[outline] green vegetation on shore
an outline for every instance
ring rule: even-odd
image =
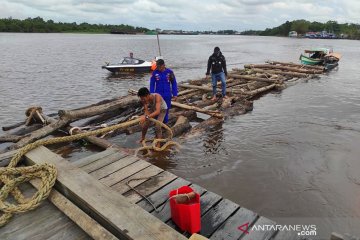
[[[352,24],[346,23],[340,24],[335,21],[329,21],[325,23],[315,22],[311,22],[304,20],[295,20],[290,22],[288,21],[281,25],[277,27],[272,28],[268,28],[263,31],[255,31],[251,30],[242,32],[243,35],[250,35],[273,36],[288,36],[290,31],[295,31],[299,34],[303,35],[307,32],[320,32],[324,30],[331,33],[334,33],[339,36],[342,35],[346,36],[346,38],[355,39],[360,39],[360,24]]]
[[[86,23],[77,24],[76,22],[70,23],[55,22],[51,20],[44,21],[44,19],[40,17],[32,18],[28,18],[23,20],[15,19],[10,18],[6,18],[0,19],[0,32],[15,32],[38,33],[55,33],[72,32],[95,33],[111,33],[109,32],[118,33],[144,33],[148,31],[148,29],[140,27],[135,27],[128,25],[121,24],[121,25],[90,24]]]

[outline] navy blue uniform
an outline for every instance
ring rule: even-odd
[[[164,119],[164,123],[168,123],[168,113],[171,107],[171,98],[177,96],[178,92],[177,88],[177,84],[175,76],[172,70],[167,68],[163,71],[162,72],[158,70],[153,71],[152,75],[150,79],[150,93],[157,93],[161,95],[167,104],[168,108]]]

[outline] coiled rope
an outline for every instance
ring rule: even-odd
[[[48,145],[79,140],[85,137],[96,135],[123,128],[139,123],[141,119],[137,118],[137,119],[114,125],[104,128],[69,136],[46,139],[39,140],[29,144],[18,150],[11,160],[8,166],[0,168],[0,186],[2,186],[0,190],[0,211],[2,214],[0,217],[0,227],[5,225],[11,218],[14,214],[28,211],[37,207],[43,200],[47,198],[56,181],[57,171],[54,165],[46,163],[23,167],[16,167],[21,158],[28,152],[40,146]],[[144,145],[136,151],[136,155],[141,150],[148,150],[162,151],[171,145],[180,146],[175,142],[171,141],[173,134],[170,128],[165,124],[152,118],[148,119],[166,129],[169,133],[169,137],[165,139],[154,139],[152,146],[148,146]],[[30,199],[26,199],[19,189],[18,186],[22,183],[30,181],[35,178],[41,178],[41,183],[39,189]],[[6,201],[10,193],[18,204],[13,204]],[[159,142],[166,142],[165,145],[160,148],[155,145]]]

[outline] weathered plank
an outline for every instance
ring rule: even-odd
[[[131,164],[99,180],[103,183],[108,186],[111,186],[134,174],[145,168],[150,166],[151,164],[147,162],[142,160],[138,160]],[[120,160],[118,161],[123,161],[125,158]],[[137,159],[138,158],[132,157],[133,159]]]
[[[214,239],[232,240],[239,239],[244,233],[238,229],[238,227],[248,223],[248,226],[251,226],[253,222],[257,219],[257,214],[245,208],[241,208],[237,211],[236,211],[234,215],[233,215],[223,224],[211,235],[210,239]]]
[[[114,173],[130,165],[136,163],[139,159],[136,157],[132,156],[128,156],[123,158],[122,158],[115,161],[96,170],[91,172],[90,175],[97,179],[107,178],[108,177]],[[111,161],[117,159],[111,157]],[[87,165],[85,168],[88,166],[90,166],[91,165]],[[106,161],[107,158],[103,160]]]
[[[212,192],[208,191],[202,196],[200,200],[201,204],[201,215],[203,216],[211,207],[219,202],[222,198],[221,196]]]
[[[275,230],[271,229],[271,230],[264,229],[264,231],[260,228],[266,225],[273,225],[277,224],[273,221],[264,217],[260,217],[255,223],[249,232],[249,234],[245,234],[244,237],[240,238],[243,240],[255,240],[253,239],[262,240],[269,240],[275,234]],[[257,226],[258,229],[257,230],[253,230],[254,226]]]
[[[166,202],[169,197],[169,192],[182,186],[191,184],[187,181],[181,178],[178,178],[166,185],[162,188],[150,195],[148,198],[153,204],[153,205],[157,207]],[[153,207],[148,202],[145,198],[143,200],[136,204],[149,212],[153,210]]]
[[[147,196],[159,189],[170,182],[176,179],[178,177],[166,171],[163,172],[153,177],[147,181],[140,185],[135,188],[136,190],[144,196]],[[130,203],[135,203],[142,200],[144,198],[143,197],[139,195],[139,194],[132,190],[129,191],[123,194],[127,199]]]
[[[32,211],[20,214],[15,215],[13,219],[6,225],[1,228],[0,233],[0,239],[8,240],[23,239],[47,239],[59,231],[66,233],[66,238],[57,238],[60,239],[76,239],[84,236],[90,239],[85,233],[63,214],[47,201],[44,201],[39,207]],[[68,238],[69,234],[73,234],[74,238]],[[76,226],[72,229],[71,226]]]
[[[159,209],[163,209],[159,212],[155,211],[151,211],[152,215],[153,215],[162,221],[165,222],[169,221],[171,219],[171,215],[170,204],[168,200],[167,202],[159,206]],[[206,192],[206,189],[203,188],[195,184],[191,184],[190,187],[201,196],[202,194]],[[164,206],[162,205],[167,204]]]
[[[12,150],[14,151],[9,151],[0,155],[0,167],[4,167],[8,165],[10,161],[13,156],[17,151],[18,150]]]
[[[222,224],[223,224],[225,220],[231,216],[239,207],[240,206],[227,199],[224,199],[221,201],[207,212],[201,219],[201,229],[200,234],[206,237],[210,237],[213,232]]]
[[[151,177],[153,177],[164,171],[160,168],[154,165],[150,165],[150,166],[123,180],[111,186],[112,189],[122,194],[130,190],[131,190],[127,184],[125,184],[129,181],[129,182],[130,186],[134,188],[139,185],[146,181]],[[140,180],[135,180],[135,179],[139,179]],[[132,181],[131,182],[130,180],[134,180]]]
[[[109,148],[105,150],[88,156],[80,159],[73,162],[71,163],[78,167],[82,167],[100,159],[101,159],[109,155],[114,154],[119,152],[115,149],[113,148]]]
[[[113,234],[117,237],[122,238],[145,239],[184,239],[184,237],[176,232],[165,224],[137,206],[128,202],[122,195],[114,191],[97,181],[92,177],[80,169],[72,165],[67,161],[58,155],[53,153],[45,147],[40,147],[31,151],[26,154],[27,160],[27,164],[46,163],[54,164],[58,171],[56,189],[66,196],[70,200],[87,212],[98,222],[109,230]]]
[[[94,239],[103,240],[101,239],[113,240],[118,239],[112,234],[93,219],[60,193],[53,188],[48,198],[48,200],[53,204],[62,212],[68,217],[82,229],[90,236]],[[40,187],[40,183],[39,179],[35,179],[30,181],[31,184],[38,189]]]
[[[119,160],[120,159],[124,158],[124,156],[123,154],[119,154],[115,153],[93,162],[81,168],[83,170],[88,173],[90,173],[96,170],[113,163]]]

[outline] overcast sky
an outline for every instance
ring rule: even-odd
[[[83,23],[81,22],[111,24],[126,24],[144,27],[151,29],[159,28],[164,29],[201,30],[211,30],[230,29],[242,31],[251,29],[262,30],[268,27],[275,27],[288,20],[305,19],[311,21],[325,22],[329,20],[335,20],[341,23],[360,23],[360,0],[286,0],[282,1],[272,0],[189,0],[185,1],[173,0],[52,0],[0,0],[0,18],[10,17],[21,19],[40,16],[46,20],[51,19],[55,21]]]

